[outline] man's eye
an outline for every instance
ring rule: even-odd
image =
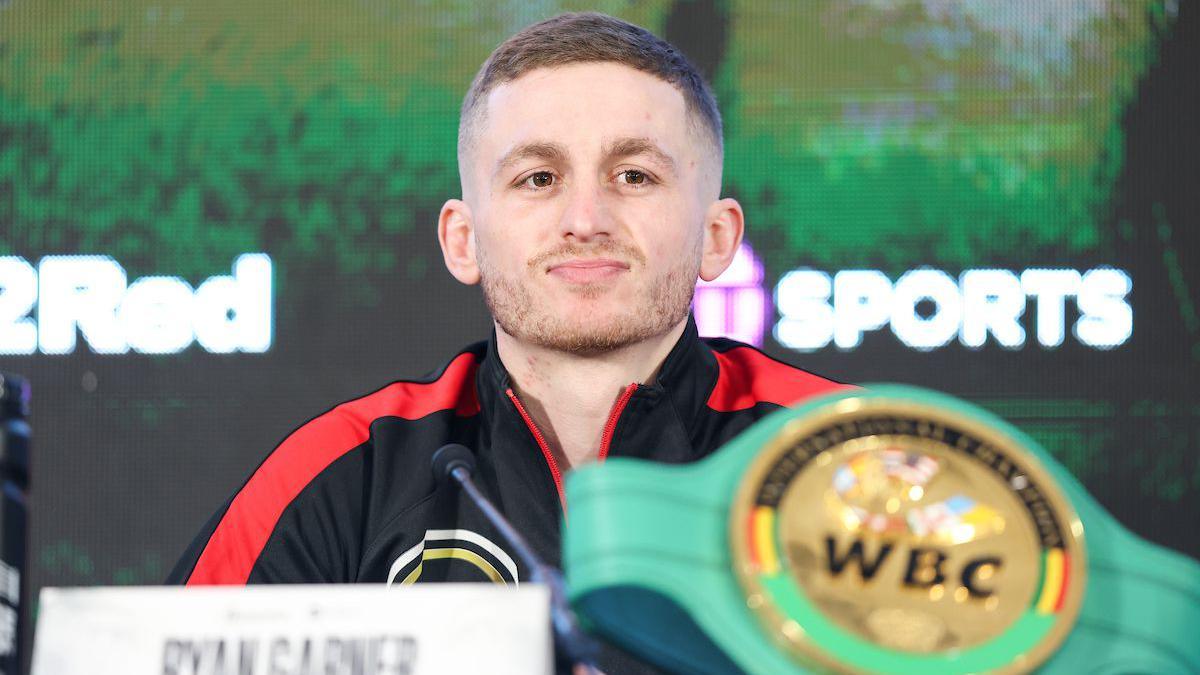
[[[619,176],[623,177],[625,183],[629,185],[644,185],[647,181],[647,177],[645,173],[637,170],[625,170],[620,173]]]
[[[550,187],[554,181],[554,176],[549,172],[543,171],[530,175],[525,181],[529,186],[537,188],[543,188]]]

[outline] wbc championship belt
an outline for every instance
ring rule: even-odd
[[[1200,673],[1200,563],[1140,539],[1118,524],[1075,479],[1028,436],[983,409],[942,394],[907,386],[879,385],[823,397],[762,419],[705,460],[684,466],[615,458],[574,472],[566,482],[571,523],[564,531],[564,563],[571,600],[591,630],[675,673],[1020,673]],[[1196,528],[1195,514],[1181,518],[1181,527]]]

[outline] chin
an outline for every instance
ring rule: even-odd
[[[606,327],[619,322],[622,318],[628,316],[633,305],[618,302],[610,298],[576,298],[560,303],[557,315],[565,324],[597,328]]]

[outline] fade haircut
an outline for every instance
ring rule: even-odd
[[[721,118],[713,93],[701,74],[679,50],[646,29],[608,15],[592,12],[562,14],[528,26],[499,45],[480,68],[464,98],[461,109],[458,142],[458,155],[461,173],[468,151],[473,148],[478,130],[485,114],[487,95],[497,86],[516,79],[533,70],[588,62],[609,62],[618,63],[654,76],[672,85],[683,95],[689,120],[693,127],[709,137],[718,167],[723,156],[723,135]]]

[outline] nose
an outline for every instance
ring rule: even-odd
[[[582,243],[598,237],[605,237],[612,234],[611,218],[604,200],[603,193],[598,185],[575,185],[568,193],[564,208],[560,218],[560,235],[565,239],[573,239]]]

